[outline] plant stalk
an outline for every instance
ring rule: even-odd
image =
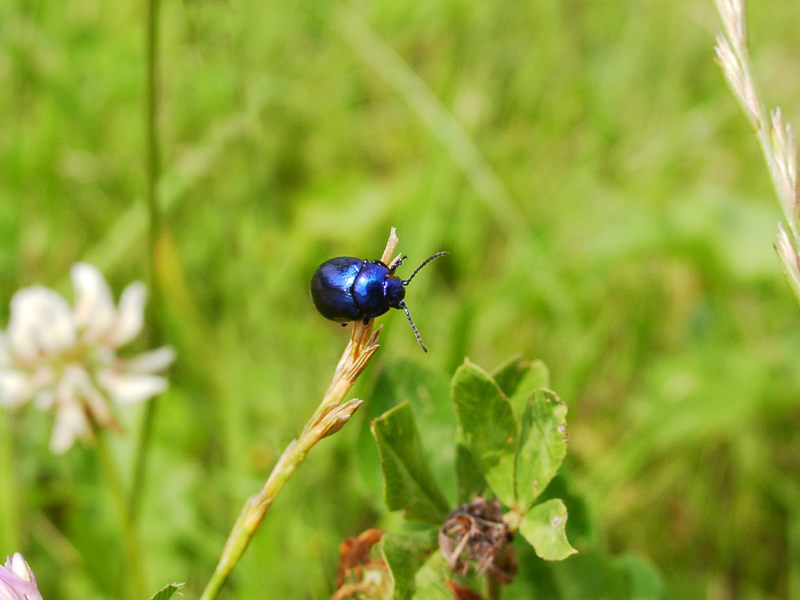
[[[119,515],[123,538],[123,553],[124,559],[123,570],[126,580],[127,596],[135,600],[139,600],[145,597],[142,564],[136,530],[133,522],[117,463],[114,459],[103,428],[95,428],[96,444],[97,453],[99,457]]]
[[[146,61],[145,90],[145,128],[146,146],[145,153],[146,187],[145,198],[148,215],[148,245],[150,289],[154,298],[151,306],[158,307],[160,303],[160,290],[156,274],[157,248],[161,217],[158,204],[157,188],[160,177],[160,160],[158,144],[158,77],[160,4],[160,0],[147,0],[145,36]],[[135,525],[138,517],[144,483],[146,475],[146,465],[152,438],[152,433],[158,401],[157,397],[146,404],[139,432],[129,500],[130,520]],[[158,319],[153,317],[154,336],[158,337]]]
[[[356,399],[344,401],[346,395],[379,347],[377,343],[381,328],[373,331],[373,320],[366,324],[354,322],[351,338],[337,366],[331,382],[318,408],[306,424],[298,438],[288,444],[260,492],[247,499],[230,533],[215,570],[201,595],[199,600],[211,600],[215,598],[238,562],[261,524],[267,512],[290,478],[302,463],[313,446],[323,438],[335,433],[345,425],[362,402]],[[393,227],[382,258],[384,264],[390,264],[397,245],[397,238]]]
[[[486,576],[486,594],[487,600],[500,600],[502,596],[502,584],[491,576]]]

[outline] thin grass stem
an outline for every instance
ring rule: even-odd
[[[126,595],[134,600],[139,600],[145,597],[142,563],[136,531],[131,516],[127,499],[117,463],[114,458],[107,440],[105,432],[102,428],[95,428],[96,448],[105,476],[119,515],[123,544],[123,563],[122,568],[124,576]]]
[[[153,299],[151,305],[157,308],[160,304],[160,292],[156,268],[158,239],[160,228],[160,214],[157,195],[157,188],[160,177],[160,161],[158,145],[158,108],[157,88],[158,78],[159,22],[160,0],[148,0],[145,31],[146,65],[145,131],[146,143],[146,203],[148,214],[148,247],[150,288]],[[147,459],[152,441],[152,434],[158,402],[157,396],[146,404],[139,432],[130,493],[129,506],[131,523],[135,525],[138,519],[146,473]],[[152,321],[157,336],[158,320],[155,316]]]

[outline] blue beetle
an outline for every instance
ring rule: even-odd
[[[386,313],[391,308],[403,309],[422,349],[427,352],[404,301],[405,288],[419,271],[432,260],[448,253],[441,250],[424,261],[406,281],[397,276],[393,273],[407,257],[403,256],[389,266],[378,260],[371,261],[352,257],[337,257],[324,262],[315,272],[311,280],[310,288],[313,301],[318,311],[328,319],[339,322],[344,326],[348,322],[361,320],[365,325],[370,319]]]

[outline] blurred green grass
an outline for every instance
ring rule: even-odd
[[[671,598],[790,598],[800,593],[799,316],[771,247],[779,211],[756,145],[712,58],[717,19],[711,2],[539,2],[508,4],[434,0],[417,5],[392,1],[357,4],[187,0],[163,3],[159,131],[164,173],[159,189],[165,216],[158,263],[163,302],[149,309],[178,355],[170,390],[160,404],[142,524],[151,588],[185,578],[194,596],[208,577],[243,498],[257,489],[281,450],[315,408],[346,340],[346,333],[317,316],[307,295],[308,279],[319,262],[336,255],[378,256],[393,224],[411,264],[442,248],[451,255],[430,266],[409,289],[409,307],[431,352],[422,356],[402,314],[386,316],[382,351],[354,393],[369,400],[376,374],[402,357],[449,375],[465,355],[490,368],[516,352],[547,361],[554,386],[570,406],[570,470],[593,512],[601,540],[612,552],[638,552],[659,566]],[[3,315],[15,289],[41,282],[66,292],[69,265],[88,258],[102,268],[117,292],[131,279],[147,277],[144,159],[144,7],[135,2],[9,0],[0,5],[0,278]],[[317,448],[278,500],[231,582],[228,598],[326,598],[335,576],[338,541],[371,526],[392,522],[370,482],[356,468],[357,427],[355,423]],[[90,452],[79,448],[60,459],[46,454],[46,418],[32,412],[12,420],[15,491],[9,518],[48,598],[113,598],[116,522],[103,503],[106,493]],[[781,104],[789,121],[800,123],[800,50],[795,39],[800,5],[751,3],[749,15],[757,73],[769,102]],[[118,442],[120,455],[129,461],[135,435]]]

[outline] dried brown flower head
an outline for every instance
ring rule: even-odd
[[[513,546],[513,535],[503,518],[498,500],[489,501],[479,496],[468,504],[460,506],[451,513],[439,532],[439,546],[450,567],[456,572],[463,575],[472,566],[478,574],[486,573],[494,579],[502,583],[510,583],[518,569],[518,565]]]

